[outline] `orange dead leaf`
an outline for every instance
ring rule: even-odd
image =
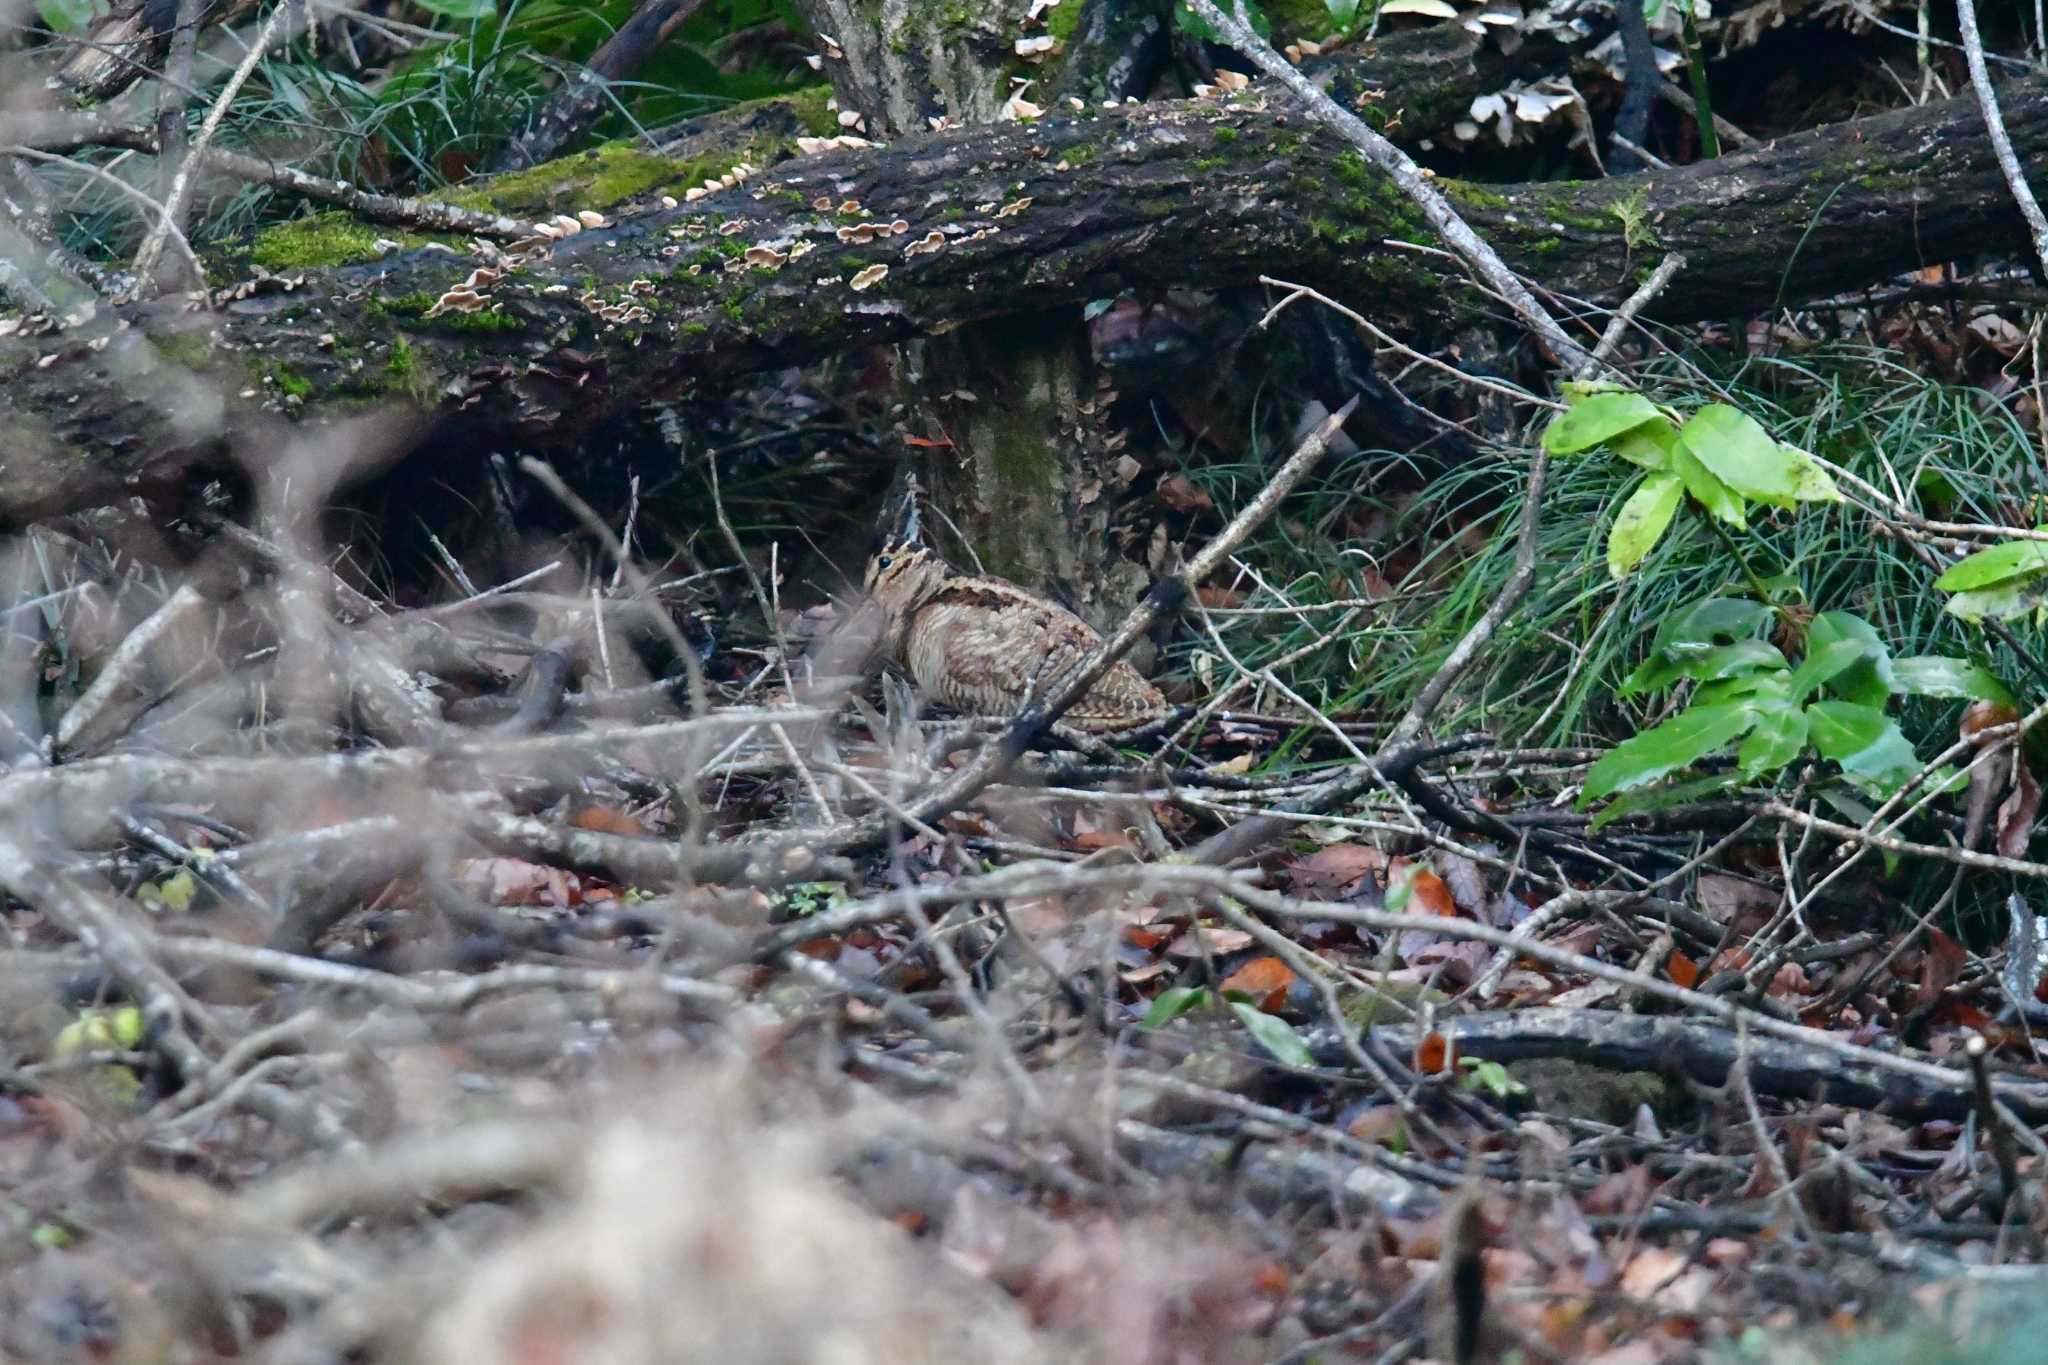
[[[1431,870],[1424,868],[1416,871],[1413,876],[1410,910],[1444,917],[1457,917],[1458,911],[1453,896],[1443,879]]]
[[[1666,966],[1667,975],[1673,982],[1687,989],[1693,988],[1699,979],[1699,966],[1683,953],[1673,950],[1667,959]]]
[[[1414,1066],[1419,1073],[1427,1075],[1440,1074],[1450,1069],[1455,1063],[1455,1052],[1449,1040],[1440,1032],[1432,1031],[1419,1038],[1415,1051]]]
[[[1969,738],[1990,727],[2011,723],[2019,718],[2019,713],[2008,704],[1984,700],[1978,700],[1970,703],[1966,708],[1959,726],[1959,737]]]
[[[1253,999],[1261,1009],[1269,1012],[1276,1011],[1284,1003],[1288,989],[1295,981],[1295,973],[1276,956],[1262,956],[1247,963],[1222,981],[1221,989],[1225,991],[1240,991]]]
[[[592,804],[580,807],[569,816],[569,823],[578,828],[595,832],[644,838],[651,833],[647,826],[628,813],[604,805]]]

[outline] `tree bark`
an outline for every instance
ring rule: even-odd
[[[1097,384],[1081,309],[1072,305],[967,324],[943,337],[911,340],[897,352],[917,433],[933,443],[922,448],[921,473],[942,523],[956,530],[982,568],[1061,599],[1097,627],[1106,629],[1145,585],[1144,573],[1118,556],[1107,538],[1114,497],[1104,497],[1105,424],[1095,417]],[[1064,44],[1028,63],[1015,49],[1020,40],[1048,37],[1029,0],[1004,0],[963,11],[950,0],[920,0],[880,5],[853,0],[803,0],[804,16],[813,32],[833,34],[844,56],[828,64],[840,105],[861,112],[866,131],[896,138],[940,121],[962,126],[998,123],[1014,90],[1050,104],[1054,87],[1095,86],[1098,101],[1134,93],[1109,82],[1151,75],[1129,50],[1148,33],[1163,49],[1165,6],[1152,0],[1066,0],[1083,9],[1076,31],[1094,41]]]
[[[1244,285],[1266,272],[1315,284],[1397,326],[1483,307],[1439,257],[1386,245],[1429,240],[1405,199],[1285,103],[1258,97],[1170,103],[907,137],[889,147],[838,151],[787,162],[731,191],[577,235],[490,289],[493,312],[427,320],[425,305],[468,275],[472,263],[446,251],[415,251],[267,285],[203,314],[172,300],[111,311],[68,332],[0,338],[0,518],[12,520],[108,497],[206,462],[262,470],[277,460],[284,423],[306,431],[372,413],[404,431],[388,459],[437,419],[457,423],[465,444],[558,445],[624,405],[865,342],[937,335],[963,323],[1048,310],[1133,287]],[[1965,98],[1814,131],[1713,163],[1601,182],[1446,187],[1474,227],[1544,289],[1611,307],[1668,250],[1691,262],[1648,311],[1669,321],[1726,316],[1867,284],[1905,270],[2026,242],[1972,102]],[[2023,159],[2048,156],[2048,79],[2008,85],[2007,125]]]

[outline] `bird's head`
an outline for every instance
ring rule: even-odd
[[[948,573],[945,563],[924,539],[921,527],[920,488],[907,463],[898,471],[878,518],[875,545],[866,567],[864,586],[869,598],[897,617],[913,610],[938,589]]]

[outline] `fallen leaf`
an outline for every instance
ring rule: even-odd
[[[2013,787],[1998,810],[1996,849],[2002,856],[2018,859],[2026,856],[2041,802],[2041,788],[2024,759],[2020,759],[2013,764]]]
[[[1213,509],[1213,503],[1209,496],[1184,475],[1176,474],[1160,481],[1156,490],[1159,499],[1174,511],[1189,514]]]
[[[1693,988],[1699,979],[1699,966],[1683,953],[1673,950],[1667,959],[1666,966],[1667,975],[1676,984],[1687,989]]]
[[[509,857],[486,857],[459,861],[454,868],[454,879],[459,889],[489,905],[498,906],[516,905],[570,907],[582,901],[581,880],[574,874],[560,869]]]
[[[1223,980],[1220,988],[1224,991],[1239,991],[1251,998],[1260,1008],[1269,1012],[1277,1011],[1284,1003],[1288,991],[1295,979],[1295,973],[1277,957],[1268,955],[1253,959]]]
[[[1454,1051],[1448,1039],[1440,1032],[1432,1031],[1418,1038],[1414,1059],[1414,1067],[1420,1074],[1431,1075],[1442,1074],[1454,1064]]]
[[[1247,931],[1201,925],[1178,937],[1167,951],[1172,956],[1184,959],[1196,958],[1206,953],[1212,957],[1219,957],[1242,951],[1254,944],[1253,936]]]
[[[1922,973],[1913,1008],[1917,1010],[1930,1006],[1952,985],[1959,980],[1967,961],[1967,952],[1959,943],[1937,928],[1929,928],[1929,948],[1923,955]]]
[[[1454,918],[1458,916],[1458,907],[1446,883],[1433,871],[1426,867],[1417,867],[1409,874],[1407,860],[1396,858],[1389,867],[1390,881],[1399,884],[1405,872],[1409,875],[1410,895],[1408,912]]]
[[[569,816],[569,823],[578,828],[594,832],[636,837],[646,837],[653,832],[638,819],[623,811],[599,804],[589,804],[578,809]]]
[[[1351,843],[1328,844],[1292,866],[1292,888],[1298,894],[1322,894],[1340,896],[1352,894],[1366,876],[1383,872],[1387,866],[1387,856],[1374,846]]]

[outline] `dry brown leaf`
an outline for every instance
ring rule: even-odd
[[[2041,788],[2024,759],[2020,758],[2013,763],[2012,788],[1997,810],[1996,849],[2000,855],[2010,858],[2025,858],[2040,808]]]
[[[1414,1057],[1415,1071],[1425,1075],[1441,1074],[1451,1068],[1455,1060],[1454,1050],[1448,1039],[1441,1032],[1431,1031],[1418,1039]]]
[[[1176,512],[1190,514],[1213,509],[1213,503],[1209,496],[1184,475],[1175,474],[1159,482],[1156,491],[1160,501]]]
[[[560,869],[509,857],[486,857],[459,861],[453,872],[458,889],[492,906],[544,906],[571,907],[583,900],[581,880],[574,874]]]
[[[1372,846],[1353,843],[1328,844],[1292,866],[1292,887],[1297,894],[1349,895],[1359,889],[1361,881],[1369,875],[1382,873],[1388,865],[1386,854]]]
[[[1269,955],[1255,958],[1224,979],[1221,984],[1222,991],[1239,991],[1252,998],[1263,1011],[1275,1012],[1284,1004],[1288,990],[1295,980],[1295,974],[1279,957]]]

